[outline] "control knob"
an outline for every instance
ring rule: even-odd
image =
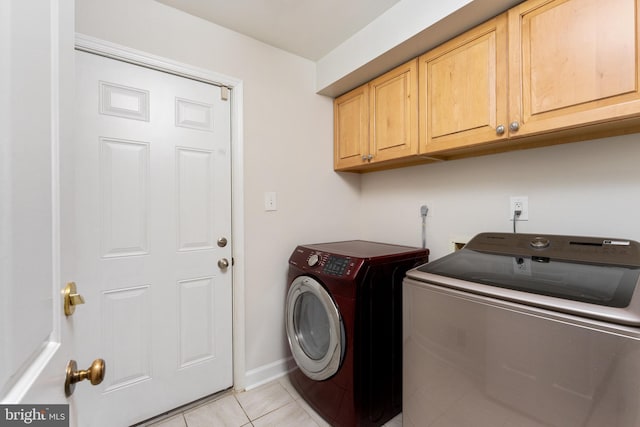
[[[531,246],[536,249],[542,249],[546,248],[550,245],[550,241],[546,238],[542,237],[535,237],[530,243]]]
[[[319,263],[320,259],[319,255],[318,254],[314,254],[309,257],[307,262],[308,264],[308,266],[313,267],[317,265]]]

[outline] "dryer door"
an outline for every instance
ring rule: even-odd
[[[344,328],[338,308],[325,288],[314,278],[307,276],[299,276],[294,280],[289,289],[286,304],[286,328],[289,344],[294,358],[299,368],[310,378],[318,381],[326,379],[334,375],[340,367],[345,351],[345,335]]]

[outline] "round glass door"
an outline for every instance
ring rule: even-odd
[[[309,377],[315,380],[327,379],[336,373],[342,363],[345,343],[344,330],[339,312],[331,297],[321,284],[311,277],[305,276],[300,276],[292,283],[287,296],[286,309],[286,327],[289,344],[294,358],[299,368]]]

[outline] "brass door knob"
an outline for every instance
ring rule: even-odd
[[[72,395],[75,389],[75,384],[86,379],[89,379],[92,385],[98,385],[103,381],[106,368],[105,361],[102,359],[95,359],[91,365],[87,370],[77,370],[77,362],[74,360],[70,360],[66,369],[65,392],[66,396],[68,397]]]
[[[77,288],[75,282],[69,282],[66,286],[64,290],[64,312],[66,316],[70,316],[74,313],[76,305],[84,304],[84,299],[81,295],[77,293]]]

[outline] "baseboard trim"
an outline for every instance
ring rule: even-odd
[[[296,368],[295,360],[291,357],[288,357],[260,367],[247,371],[245,375],[245,390],[250,390],[277,379],[285,375],[290,371]]]

